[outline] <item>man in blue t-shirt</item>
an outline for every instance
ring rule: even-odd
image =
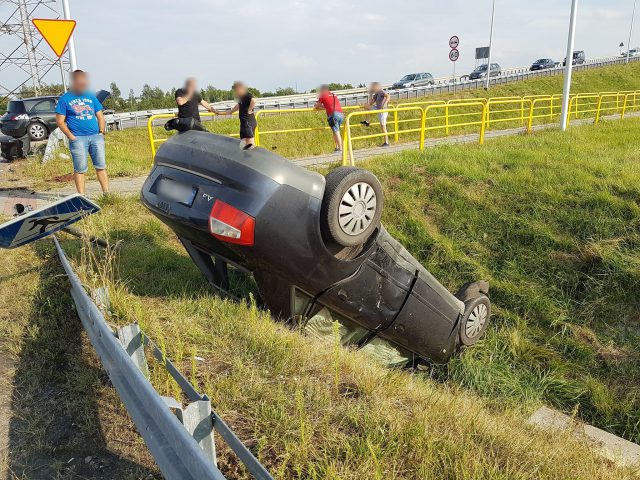
[[[76,69],[71,75],[71,85],[70,90],[61,96],[56,107],[56,122],[61,131],[67,136],[74,167],[74,179],[77,191],[84,196],[85,190],[85,174],[88,168],[88,157],[90,156],[103,192],[107,194],[109,185],[106,169],[105,143],[104,138],[106,126],[101,103],[89,89],[89,78],[87,73]]]

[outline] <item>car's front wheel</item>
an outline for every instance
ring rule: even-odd
[[[373,232],[379,227],[383,204],[383,192],[380,182],[371,172],[355,167],[339,167],[330,172],[326,177],[326,184],[322,207],[322,228],[324,237],[345,247],[352,247],[364,244]]]
[[[474,345],[484,334],[488,326],[491,313],[491,306],[489,298],[482,294],[481,296],[465,301],[465,311],[459,327],[459,336],[461,344],[467,346]]]
[[[48,135],[48,131],[47,127],[43,124],[39,122],[35,122],[30,124],[28,128],[28,132],[29,136],[32,141],[38,141],[45,140]]]

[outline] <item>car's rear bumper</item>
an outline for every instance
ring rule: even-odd
[[[21,137],[27,134],[28,127],[29,123],[27,120],[11,120],[9,121],[2,121],[0,124],[0,131],[2,134],[17,138]]]

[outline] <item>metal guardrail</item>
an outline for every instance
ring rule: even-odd
[[[484,88],[484,79],[474,80],[468,80],[467,76],[459,77],[443,77],[435,79],[435,84],[430,86],[424,86],[388,91],[391,96],[391,100],[396,102],[446,93],[453,93],[481,88]],[[144,126],[148,119],[152,116],[167,114],[177,114],[177,108],[167,108],[133,112],[118,113],[105,116],[108,125],[114,129],[124,129]],[[281,97],[269,97],[257,99],[256,111],[268,109],[312,108],[318,94],[307,93]],[[505,84],[537,77],[541,77],[562,75],[564,71],[562,66],[549,69],[530,72],[528,67],[520,67],[504,69],[502,75],[491,78],[490,85]],[[334,92],[344,106],[351,106],[360,105],[368,101],[369,96],[366,88],[356,88]],[[578,71],[612,65],[626,63],[626,58],[612,56],[590,59],[584,64],[574,66],[574,70]],[[212,105],[219,110],[228,110],[236,103],[232,101],[224,101]],[[640,61],[640,57],[633,57],[628,60],[634,62]]]
[[[354,135],[353,129],[363,127],[352,122],[351,118],[372,113],[392,113],[394,117],[388,124],[395,127],[387,133],[398,142],[398,134],[419,133],[419,149],[424,150],[427,133],[432,132],[437,135],[448,136],[453,129],[467,133],[476,133],[472,127],[479,127],[478,138],[480,144],[484,144],[486,131],[497,125],[511,124],[510,128],[519,127],[529,133],[533,130],[534,121],[550,124],[560,118],[562,95],[513,97],[499,97],[484,99],[454,99],[449,101],[415,102],[414,107],[410,108],[411,102],[382,110],[354,112],[346,116],[344,138],[343,165],[355,165],[353,141],[382,137],[383,133],[363,135]],[[567,116],[568,120],[577,119],[594,118],[594,123],[598,123],[603,115],[619,114],[622,119],[627,112],[640,110],[640,91],[585,93],[571,95]],[[420,118],[398,118],[399,114],[413,111],[420,112]],[[404,128],[404,124],[417,123],[421,126]],[[401,123],[404,129],[398,128]]]
[[[79,278],[72,268],[58,240],[54,237],[55,246],[62,265],[71,284],[71,292],[80,320],[112,383],[165,478],[169,480],[225,480],[224,476],[215,463],[215,444],[212,437],[215,429],[254,477],[260,480],[273,480],[271,476],[216,413],[212,411],[209,399],[197,391],[164,354],[136,325],[120,328],[117,334],[108,326],[101,311],[86,293]],[[158,394],[147,378],[145,346],[150,347],[154,355],[164,366],[180,387],[191,403],[183,409],[181,404]]]

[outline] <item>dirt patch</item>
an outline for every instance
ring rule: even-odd
[[[54,177],[54,181],[56,182],[63,183],[67,183],[73,180],[73,173],[68,173],[70,174],[66,174]]]

